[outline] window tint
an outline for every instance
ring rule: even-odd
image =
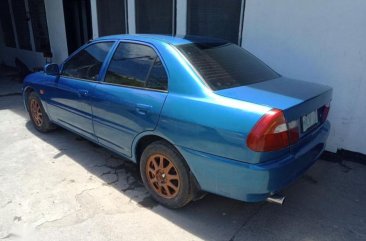
[[[117,84],[124,85],[139,87],[145,87],[146,79],[151,67],[155,60],[157,56],[154,50],[150,47],[139,44],[129,43],[120,43],[112,59],[109,67],[106,74],[105,82]]]
[[[108,52],[112,46],[114,42],[105,42],[93,44],[85,48],[79,52],[64,64],[62,75],[77,78],[93,80],[97,79],[100,69]]]
[[[149,88],[161,90],[167,90],[168,80],[168,78],[164,67],[159,57],[157,57],[152,68],[151,69],[146,85],[147,88]]]
[[[279,75],[257,58],[242,48],[234,44],[222,42],[212,42],[208,43],[196,43],[177,46],[180,51],[187,58],[200,74],[209,86],[214,90],[219,90],[256,83],[279,77]]]

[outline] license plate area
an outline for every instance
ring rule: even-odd
[[[303,134],[305,132],[314,126],[318,124],[318,113],[316,109],[315,111],[311,112],[310,113],[305,115],[301,117],[302,129]]]

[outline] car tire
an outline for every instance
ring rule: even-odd
[[[164,141],[156,141],[147,146],[141,155],[140,164],[140,172],[144,184],[153,198],[161,204],[169,208],[179,208],[184,206],[192,200],[190,177],[189,169],[184,159],[176,149],[170,144]]]
[[[28,95],[27,104],[28,112],[33,125],[38,131],[43,132],[48,132],[54,129],[55,129],[55,125],[51,122],[46,112],[45,111],[41,101],[40,98],[37,93],[33,91]]]

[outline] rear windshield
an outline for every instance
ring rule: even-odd
[[[186,57],[199,73],[207,84],[214,90],[219,90],[241,86],[247,85],[260,82],[267,80],[278,78],[280,76],[257,58],[242,48],[234,44],[228,43],[192,43],[177,46],[178,50]]]

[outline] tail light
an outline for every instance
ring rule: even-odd
[[[289,144],[294,144],[299,140],[300,134],[299,129],[299,125],[298,120],[295,120],[288,123]]]
[[[296,142],[299,138],[299,133],[298,122],[294,121],[287,123],[282,111],[277,109],[272,109],[265,114],[253,128],[248,136],[247,143],[248,147],[254,151],[261,152],[266,152],[278,150],[282,149]]]
[[[321,117],[323,123],[326,119],[327,119],[330,108],[330,104],[325,104],[327,105],[324,105]]]

